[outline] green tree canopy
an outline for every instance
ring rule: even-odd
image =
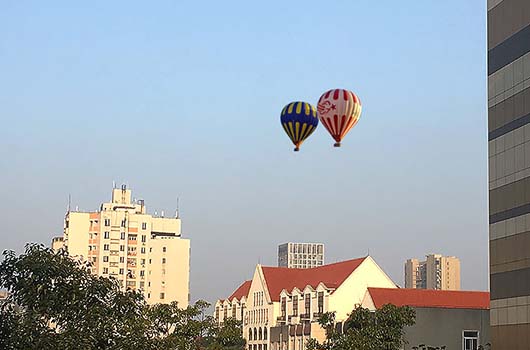
[[[200,301],[184,309],[178,308],[178,303],[147,305],[142,295],[135,291],[122,291],[116,279],[100,277],[91,274],[86,263],[69,257],[65,251],[55,252],[41,245],[28,244],[24,253],[18,256],[12,251],[3,252],[4,259],[0,264],[0,287],[8,290],[9,296],[0,306],[0,349],[12,350],[25,349],[122,349],[193,350],[202,349],[244,349],[244,343],[240,326],[234,321],[225,322],[224,327],[218,327],[211,316],[204,314],[210,304]]]
[[[308,350],[398,350],[402,348],[404,344],[404,327],[413,325],[415,321],[415,311],[411,308],[406,306],[399,307],[389,304],[375,311],[371,311],[360,306],[353,310],[349,317],[344,323],[342,332],[335,329],[335,317],[334,313],[327,313],[321,316],[319,320],[320,325],[326,329],[326,339],[322,344],[313,339],[309,341]]]

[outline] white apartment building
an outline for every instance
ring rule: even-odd
[[[320,243],[299,243],[289,242],[278,246],[278,267],[299,268],[309,268],[321,266],[324,264],[324,244]]]
[[[113,189],[111,201],[101,204],[100,210],[92,212],[68,211],[65,218],[63,239],[55,237],[52,242],[53,249],[59,249],[62,243],[70,255],[78,257],[91,262],[91,272],[97,275],[116,278],[124,289],[132,289],[141,291],[149,304],[177,301],[182,308],[189,306],[190,240],[181,238],[181,220],[177,217],[165,217],[148,214],[143,200],[131,201],[131,190],[124,186]]]

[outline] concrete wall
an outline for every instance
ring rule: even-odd
[[[462,349],[462,330],[475,330],[479,332],[479,344],[483,345],[490,342],[489,325],[489,310],[452,309],[436,308],[415,308],[416,312],[416,325],[406,328],[405,339],[409,342],[405,347],[406,350],[410,349],[414,346],[421,344],[432,346],[441,346],[445,345],[447,350],[457,350]]]
[[[334,293],[330,295],[328,305],[325,305],[324,311],[336,311],[336,321],[345,320],[357,304],[361,304],[368,287],[391,288],[397,288],[394,283],[375,262],[371,257],[367,257],[361,264],[337,289]]]

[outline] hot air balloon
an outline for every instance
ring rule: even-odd
[[[318,118],[316,109],[311,105],[309,103],[297,101],[298,102],[292,102],[284,107],[281,113],[281,123],[285,131],[295,146],[294,151],[298,151],[301,144],[311,135],[318,125]]]
[[[335,89],[325,92],[320,98],[317,107],[320,120],[336,142],[333,146],[340,147],[342,139],[359,120],[362,108],[360,100],[353,92],[342,89]]]

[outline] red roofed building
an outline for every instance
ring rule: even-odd
[[[362,303],[363,307],[373,310],[378,309],[387,304],[398,306],[410,306],[416,310],[416,325],[405,329],[405,339],[409,342],[405,349],[410,349],[421,344],[434,347],[446,346],[447,349],[477,350],[479,345],[486,345],[490,342],[489,327],[489,316],[490,296],[489,292],[471,291],[455,291],[412,289],[368,288]]]
[[[216,305],[217,320],[230,316],[235,301],[245,300],[243,315],[244,336],[247,341],[247,350],[305,349],[305,344],[309,338],[325,339],[325,332],[316,321],[323,312],[336,311],[336,320],[344,320],[356,305],[361,304],[368,287],[397,288],[393,282],[369,255],[363,258],[349,260],[307,269],[295,269],[280,267],[269,267],[257,265],[252,280],[244,283],[226,300],[219,300]]]
[[[224,320],[230,317],[242,321],[244,316],[246,301],[252,280],[247,280],[240,285],[227,299],[221,299],[216,302],[215,309],[215,319],[218,324],[222,324]]]

